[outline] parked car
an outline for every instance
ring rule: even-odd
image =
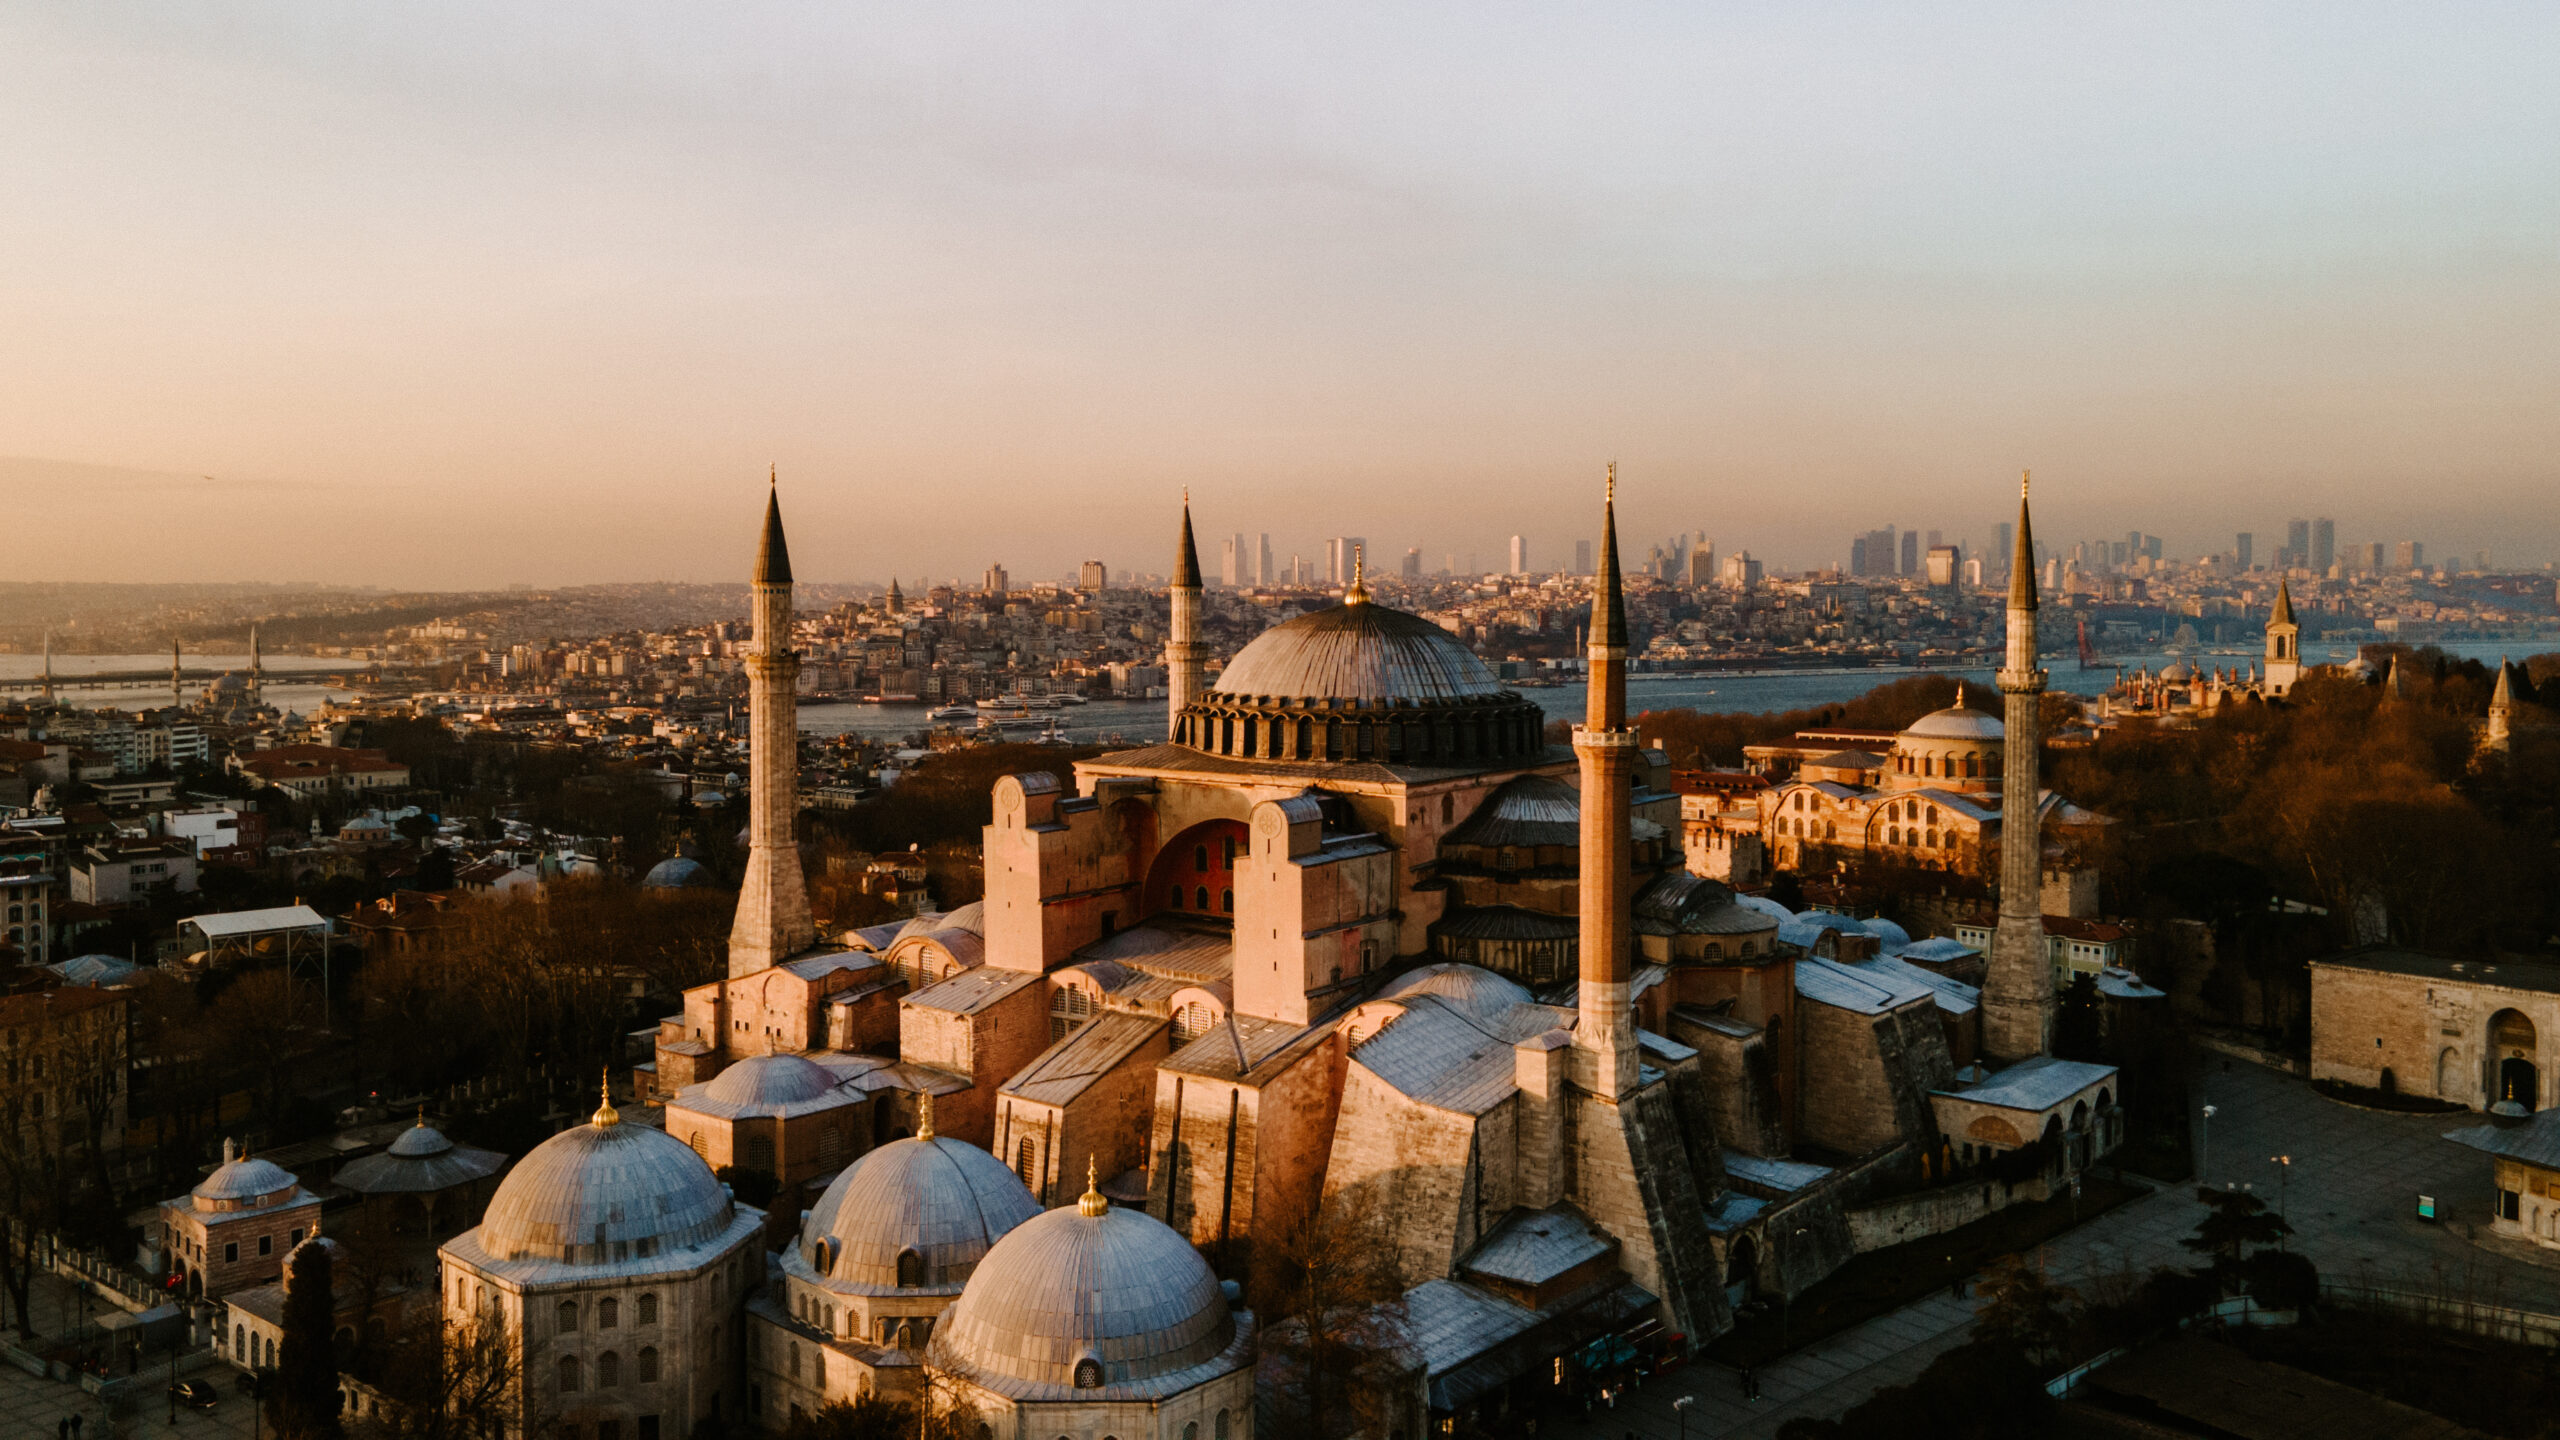
[[[183,1380],[172,1383],[169,1389],[171,1395],[178,1404],[201,1410],[208,1410],[215,1407],[218,1397],[217,1391],[211,1383],[198,1380]]]

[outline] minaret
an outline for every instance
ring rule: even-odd
[[[1572,732],[1580,779],[1580,942],[1576,1082],[1594,1094],[1615,1098],[1634,1091],[1638,1077],[1638,1056],[1630,1003],[1632,787],[1641,739],[1626,723],[1626,665],[1628,635],[1614,524],[1614,463],[1610,464],[1604,502],[1604,532],[1596,567],[1589,643],[1586,723]]]
[[[248,677],[248,691],[252,705],[263,703],[263,680],[262,657],[259,627],[253,623],[250,638],[250,661]]]
[[[170,676],[172,707],[182,707],[184,703],[183,692],[182,658],[181,641],[173,637]]]
[[[2054,1005],[2054,979],[2040,912],[2042,868],[2039,705],[2048,677],[2037,665],[2037,594],[2025,477],[2022,473],[2021,503],[2008,598],[2006,656],[1996,681],[2004,699],[2004,739],[1999,912],[1981,1000],[1982,1045],[1991,1058],[2006,1062],[2044,1054],[2049,1049]]]
[[[1169,587],[1170,621],[1166,657],[1168,697],[1168,740],[1180,740],[1184,711],[1200,690],[1204,653],[1199,638],[1199,608],[1203,589],[1186,489],[1184,496],[1177,560]]]
[[[2385,679],[2383,690],[2383,704],[2406,699],[2408,693],[2399,653],[2395,651],[2392,656],[2390,666]]]
[[[811,946],[815,937],[796,840],[797,782],[796,684],[801,662],[791,646],[793,580],[775,489],[770,488],[753,579],[753,638],[746,665],[750,680],[750,852],[730,942],[729,973],[733,978],[761,971]]]
[[[2510,663],[2502,655],[2494,690],[2488,708],[2483,743],[2485,748],[2502,751],[2509,748],[2514,703]]]
[[[2280,579],[2279,590],[2267,625],[2265,642],[2266,686],[2268,693],[2279,696],[2287,694],[2299,678],[2299,631],[2289,594],[2289,583]]]
[[[42,698],[48,703],[53,701],[55,695],[52,665],[52,651],[51,634],[49,628],[43,633]]]

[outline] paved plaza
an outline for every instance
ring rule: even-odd
[[[2198,1069],[2192,1103],[2217,1110],[2201,1134],[2206,1178],[2218,1186],[2247,1184],[2284,1206],[2300,1249],[2334,1281],[2469,1293],[2479,1301],[2560,1314],[2560,1270],[2513,1245],[2478,1246],[2468,1238],[2474,1225],[2486,1230],[2491,1193],[2488,1156],[2440,1139],[2447,1132],[2482,1122],[2477,1115],[2406,1116],[2365,1111],[2325,1100],[2300,1080],[2243,1062],[2208,1056]],[[1736,1373],[1711,1363],[1694,1363],[1627,1392],[1615,1410],[1549,1429],[1550,1433],[1599,1440],[1769,1436],[1791,1417],[1836,1415],[1885,1386],[1905,1383],[1966,1338],[1973,1306],[1940,1293],[1836,1334],[1760,1370],[1761,1400],[1744,1402]],[[2055,1278],[2080,1287],[2111,1273],[2194,1263],[2179,1244],[2205,1212],[2190,1186],[2176,1186],[2134,1202],[2040,1247]],[[2434,1195],[2441,1220],[2433,1225],[2416,1218],[2416,1198]],[[1672,1401],[1693,1395],[1684,1432]],[[2277,1154],[2291,1157],[2290,1179],[2280,1178]]]

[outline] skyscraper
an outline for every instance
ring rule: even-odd
[[[1592,542],[1588,539],[1576,540],[1574,567],[1574,574],[1579,575],[1587,575],[1591,573],[1593,562]]]
[[[2285,568],[2295,568],[2309,564],[2310,548],[2310,522],[2305,519],[2294,519],[2289,521],[2287,526],[2286,555],[2283,562]]]
[[[2235,537],[2236,543],[2235,552],[2237,568],[2244,571],[2250,569],[2254,562],[2254,534],[2250,532],[2238,532]]]
[[[1509,573],[1516,575],[1526,575],[1529,571],[1527,543],[1524,536],[1515,534],[1509,539]]]
[[[1107,588],[1107,566],[1101,560],[1087,560],[1080,566],[1078,588],[1091,593],[1099,593]]]
[[[2001,521],[1995,527],[1995,545],[1991,555],[1991,564],[2006,564],[2010,556],[2014,527],[2011,522]]]
[[[1277,583],[1279,577],[1275,569],[1271,538],[1268,532],[1260,532],[1259,537],[1257,563],[1255,571],[1256,584],[1268,586]]]
[[[1401,570],[1402,577],[1408,580],[1419,580],[1422,574],[1422,553],[1418,547],[1409,547],[1403,558]]]
[[[2335,560],[2335,521],[2328,517],[2319,517],[2312,522],[2310,541],[2310,565],[2314,569],[2325,574]]]
[[[1899,574],[1909,576],[1917,574],[1921,568],[1920,533],[1915,530],[1905,530],[1900,536]]]
[[[1248,583],[1246,539],[1242,533],[1235,533],[1223,541],[1221,582],[1232,589]]]

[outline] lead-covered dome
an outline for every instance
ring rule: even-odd
[[[1139,1387],[1217,1360],[1239,1342],[1239,1321],[1207,1263],[1183,1236],[1143,1212],[1114,1207],[1090,1190],[1077,1206],[1046,1211],[997,1241],[931,1334],[927,1363],[1018,1399],[1070,1399],[1085,1391]]]
[[[1228,665],[1213,689],[1220,694],[1324,699],[1368,703],[1491,699],[1509,694],[1478,657],[1446,630],[1423,618],[1374,603],[1357,601],[1301,615],[1274,627],[1247,644]]]
[[[2001,718],[1986,711],[1977,711],[1960,704],[1922,716],[1903,732],[1906,737],[1997,741],[2005,735]]]
[[[1465,645],[1429,620],[1371,602],[1357,584],[1344,604],[1285,621],[1249,642],[1225,668],[1216,685],[1185,707],[1177,729],[1178,742],[1208,754],[1243,759],[1321,764],[1356,763],[1472,768],[1545,759],[1543,711],[1503,685]]]
[[[478,1233],[478,1245],[496,1260],[538,1258],[573,1264],[596,1264],[648,1256],[720,1238],[737,1219],[734,1203],[700,1155],[660,1129],[623,1123],[608,1105],[590,1122],[555,1135],[528,1153],[496,1188]]]
[[[229,1141],[225,1143],[225,1161],[189,1192],[203,1210],[251,1209],[279,1203],[290,1196],[298,1186],[297,1177],[268,1160],[239,1155]]]
[[[741,1113],[796,1106],[827,1097],[839,1087],[839,1076],[798,1054],[776,1054],[749,1057],[732,1063],[702,1087],[701,1096],[734,1108]]]
[[[959,1290],[998,1240],[1042,1212],[1039,1204],[1012,1171],[985,1150],[955,1139],[925,1135],[894,1141],[869,1152],[838,1175],[807,1214],[796,1256],[818,1281],[838,1290],[884,1294]]]

